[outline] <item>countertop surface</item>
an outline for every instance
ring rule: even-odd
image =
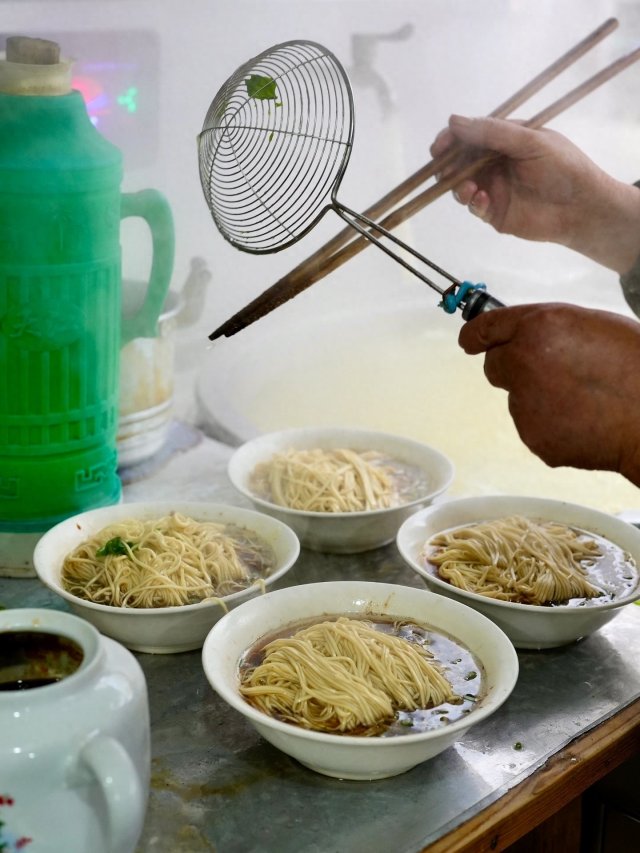
[[[196,853],[213,850],[228,853],[344,853],[414,853],[429,845],[483,809],[539,768],[548,758],[576,738],[612,716],[640,695],[640,656],[630,653],[640,637],[640,607],[630,605],[596,634],[576,644],[553,650],[519,652],[520,676],[512,696],[491,718],[471,728],[463,738],[438,756],[400,776],[376,782],[346,782],[322,776],[306,769],[261,739],[248,723],[213,693],[202,671],[200,651],[167,656],[137,654],[148,681],[152,728],[152,762],[149,807],[138,853]],[[124,501],[172,499],[212,500],[245,505],[226,480],[226,463],[232,450],[201,435],[187,442],[181,434],[172,454],[142,471],[125,471]],[[394,543],[361,555],[324,555],[305,550],[286,578],[286,584],[359,578],[422,587],[421,579],[403,563]],[[0,601],[5,606],[56,607],[66,610],[66,605],[33,578],[0,578]]]

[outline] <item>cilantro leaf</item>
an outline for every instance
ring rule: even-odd
[[[128,555],[128,545],[130,549],[134,547],[134,543],[125,543],[121,537],[117,536],[108,540],[101,548],[96,551],[96,556],[101,557],[109,555]]]
[[[250,97],[262,100],[277,100],[277,94],[276,82],[273,78],[255,74],[252,74],[245,82],[247,92]]]

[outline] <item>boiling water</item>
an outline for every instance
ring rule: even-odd
[[[328,317],[327,322],[288,327],[285,334],[264,335],[258,324],[220,346],[197,384],[205,421],[241,442],[257,433],[295,427],[350,426],[396,433],[426,443],[450,457],[457,474],[447,494],[453,498],[489,494],[523,494],[560,499],[615,513],[639,506],[638,489],[616,473],[548,467],[521,442],[508,410],[506,393],[489,385],[484,376],[482,357],[467,357],[457,345],[458,322],[427,304],[358,318]]]

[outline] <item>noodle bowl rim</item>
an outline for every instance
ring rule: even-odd
[[[251,439],[238,447],[228,462],[227,470],[232,483],[240,493],[258,505],[294,516],[316,519],[345,519],[370,518],[399,511],[431,501],[449,488],[455,476],[455,469],[449,457],[438,449],[412,438],[381,431],[344,427],[302,427],[268,433]],[[297,509],[275,503],[256,494],[249,485],[251,474],[257,465],[268,462],[273,455],[287,449],[304,450],[320,449],[326,451],[340,449],[345,447],[358,453],[373,451],[385,454],[406,465],[417,467],[425,474],[434,479],[433,469],[418,461],[405,459],[402,455],[402,448],[410,448],[427,455],[446,470],[439,483],[417,498],[393,506],[366,510],[331,512]],[[265,450],[249,465],[244,458],[252,449],[265,443]],[[375,444],[377,438],[380,445]]]
[[[539,605],[498,599],[460,588],[438,577],[435,573],[436,567],[428,562],[428,569],[419,572],[423,577],[427,577],[439,586],[446,590],[454,589],[456,594],[476,601],[480,601],[501,607],[529,612],[541,612],[547,614],[571,614],[575,615],[584,613],[585,608],[578,605],[556,604],[552,605]],[[600,612],[624,606],[640,599],[640,574],[636,568],[636,582],[632,591],[625,596],[600,604],[595,604],[587,609]]]
[[[462,598],[489,606],[531,613],[542,613],[556,619],[561,616],[573,618],[583,617],[586,611],[601,612],[619,608],[640,600],[640,565],[636,557],[632,570],[635,575],[634,587],[627,594],[612,601],[587,607],[563,604],[548,606],[501,600],[457,587],[437,576],[437,567],[429,562],[423,551],[429,541],[438,535],[455,529],[498,520],[505,517],[508,513],[489,510],[470,519],[466,518],[450,525],[425,534],[420,551],[413,552],[413,542],[410,549],[402,544],[403,532],[412,524],[424,524],[426,516],[447,505],[425,508],[424,512],[415,514],[405,521],[398,532],[396,542],[401,555],[417,573],[437,587]],[[569,507],[602,516],[606,514],[594,509],[551,499],[499,496],[514,501],[529,501],[535,510],[527,511],[521,508],[510,513],[524,516],[530,520],[559,523],[603,539],[625,552],[626,548],[614,540],[611,535],[594,530],[590,525],[555,517],[547,510],[542,509],[543,505],[553,508]],[[466,501],[479,501],[479,498],[463,498],[458,501],[461,505]],[[625,523],[611,515],[612,520]],[[485,496],[485,500],[491,501],[492,496]]]
[[[73,549],[109,525],[131,518],[141,521],[153,520],[173,512],[188,515],[196,522],[234,523],[250,527],[251,520],[258,520],[258,524],[270,529],[262,533],[252,528],[252,532],[266,539],[278,531],[288,539],[285,559],[277,558],[275,570],[262,579],[267,587],[284,576],[294,565],[300,554],[300,542],[294,531],[282,522],[251,509],[221,503],[164,501],[158,502],[121,504],[111,507],[104,507],[67,518],[43,535],[34,552],[34,562],[39,579],[57,595],[77,606],[116,616],[137,616],[149,618],[188,612],[219,606],[221,602],[232,604],[260,586],[258,581],[230,594],[189,604],[147,608],[127,607],[104,604],[81,598],[67,591],[62,584],[61,577],[64,559]],[[94,526],[90,520],[82,531],[82,535],[56,565],[42,570],[38,569],[38,549],[49,533],[53,537],[58,528],[77,526],[86,519],[101,518],[100,512],[104,517],[104,523]],[[119,514],[123,507],[130,511],[127,515]],[[204,517],[197,517],[199,507]],[[113,510],[119,511],[111,518]]]
[[[239,666],[243,656],[260,641],[272,634],[283,630],[296,622],[284,620],[249,643],[234,661],[236,677],[233,687],[229,688],[224,683],[224,694],[219,694],[225,702],[255,723],[271,728],[292,738],[300,738],[338,746],[342,744],[360,749],[373,748],[393,749],[413,743],[435,740],[459,731],[465,731],[495,713],[508,699],[516,685],[519,674],[519,663],[517,654],[504,632],[487,617],[459,602],[439,596],[431,591],[403,587],[421,595],[434,596],[446,602],[440,606],[447,608],[451,605],[463,608],[465,613],[456,614],[462,617],[471,609],[473,613],[472,619],[478,616],[487,621],[483,623],[489,633],[497,632],[495,636],[503,635],[509,645],[504,647],[505,652],[512,656],[512,684],[497,706],[493,707],[494,691],[490,685],[485,685],[486,691],[474,712],[449,723],[446,727],[411,733],[403,736],[389,737],[374,736],[370,737],[317,731],[282,721],[255,708],[243,698],[239,691]],[[327,616],[343,615],[349,617],[382,616],[389,619],[414,619],[418,624],[420,618],[387,611],[381,612],[379,601],[377,607],[353,610],[342,609],[338,614],[325,611],[304,617],[305,621],[321,621]],[[313,587],[336,584],[357,584],[362,588],[376,586],[389,588],[391,594],[402,585],[363,581],[338,581],[304,584],[305,592],[310,593]],[[449,635],[454,641],[467,647],[483,668],[486,662],[479,653],[449,630],[430,624],[427,619],[422,626],[433,631]],[[203,662],[208,653],[208,647],[216,633],[221,630],[219,622],[212,628],[203,645],[202,656]],[[270,594],[286,593],[299,587],[290,587]],[[369,595],[369,604],[373,604],[373,598]],[[209,681],[214,690],[218,692],[217,688]],[[207,669],[204,665],[204,670],[208,680]],[[233,613],[237,617],[239,608]]]
[[[257,504],[273,509],[299,516],[305,517],[338,519],[355,518],[366,516],[367,518],[408,508],[425,502],[430,500],[437,495],[430,494],[412,501],[400,504],[390,507],[367,510],[344,511],[338,512],[326,512],[314,510],[301,510],[274,503],[258,497],[253,493],[246,492],[245,495]]]

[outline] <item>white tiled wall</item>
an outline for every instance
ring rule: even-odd
[[[154,146],[134,132],[122,145],[127,166],[125,190],[155,185],[169,197],[175,214],[177,235],[175,286],[182,284],[192,257],[202,256],[213,274],[204,312],[197,324],[181,333],[180,369],[200,373],[199,389],[211,416],[244,437],[247,432],[309,422],[357,422],[416,436],[450,453],[459,470],[454,492],[489,491],[560,494],[616,510],[637,504],[636,490],[613,475],[547,469],[522,447],[508,417],[504,395],[485,385],[480,361],[462,356],[455,345],[460,319],[445,316],[436,308],[437,296],[373,247],[255,326],[207,350],[206,334],[285,273],[343,226],[333,213],[299,244],[276,255],[253,257],[235,250],[217,233],[204,203],[198,180],[196,138],[210,102],[226,78],[241,64],[270,45],[297,37],[322,42],[342,60],[352,80],[356,110],[354,149],[339,196],[349,206],[363,209],[429,160],[428,146],[451,112],[485,114],[609,16],[618,15],[621,28],[518,114],[527,117],[640,41],[640,0],[348,0],[0,0],[1,29],[46,36],[48,32],[110,33],[126,44],[127,32],[151,31],[156,37],[153,72],[143,92],[157,104]],[[413,218],[401,231],[403,237],[458,277],[483,281],[505,302],[560,299],[627,312],[614,275],[565,250],[495,234],[446,197]],[[640,66],[629,70],[552,123],[622,180],[640,178]],[[126,275],[137,278],[145,271],[146,235],[129,226],[123,235]]]

